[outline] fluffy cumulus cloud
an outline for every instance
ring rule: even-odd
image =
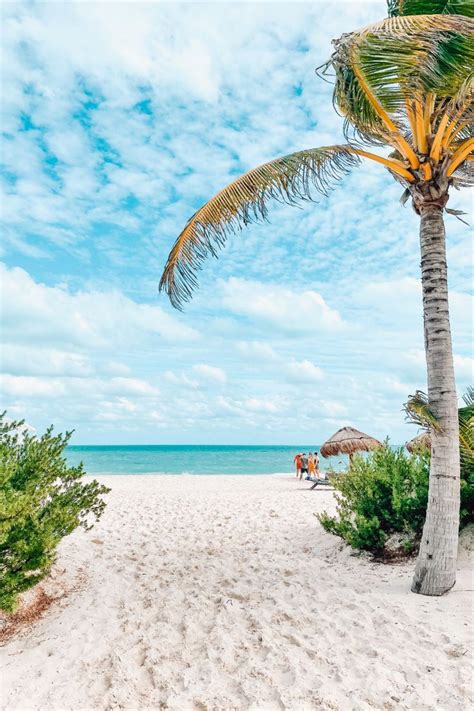
[[[282,287],[275,284],[253,281],[231,277],[227,282],[221,282],[222,304],[231,312],[260,320],[273,328],[284,330],[300,332],[310,332],[317,329],[328,330],[340,329],[344,324],[339,313],[328,305],[320,294],[312,290],[301,290]]]
[[[227,379],[226,374],[222,368],[217,367],[206,364],[197,364],[193,366],[193,371],[206,380],[219,384],[225,384]]]
[[[39,431],[52,421],[60,428],[76,428],[76,442],[297,442],[321,439],[348,422],[381,437],[388,433],[398,442],[409,437],[400,406],[408,394],[425,383],[416,215],[399,204],[400,188],[380,166],[370,165],[347,176],[332,194],[297,210],[277,203],[269,207],[269,223],[254,224],[230,237],[219,260],[208,260],[199,274],[200,290],[182,315],[173,311],[156,286],[168,252],[188,217],[227,182],[258,163],[298,149],[342,141],[342,123],[331,108],[331,85],[317,79],[313,70],[331,53],[331,39],[386,15],[385,2],[313,3],[4,3],[2,7],[3,74],[2,91],[2,246],[1,257],[2,401],[12,417],[24,417]],[[472,378],[469,229],[448,217],[448,252],[455,364],[460,394]],[[451,206],[471,211],[468,194],[452,195]]]
[[[63,286],[49,286],[34,282],[30,275],[20,268],[9,269],[0,264],[0,277],[4,334],[6,338],[21,338],[27,342],[62,344],[66,347],[93,347],[100,349],[114,344],[118,346],[135,341],[138,346],[141,340],[158,336],[165,341],[188,340],[196,337],[197,333],[192,327],[180,322],[160,307],[136,303],[119,291],[81,290],[73,293]]]
[[[302,361],[295,361],[288,364],[287,368],[287,372],[290,378],[295,382],[312,383],[321,381],[323,378],[323,371],[317,366],[309,360],[304,360]]]

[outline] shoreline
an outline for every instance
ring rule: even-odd
[[[0,648],[3,672],[2,707],[5,711],[36,710],[62,711],[165,708],[175,711],[242,709],[253,711],[333,709],[412,709],[461,711],[472,703],[472,631],[471,627],[473,536],[471,531],[459,558],[457,586],[443,598],[427,598],[409,593],[413,562],[383,566],[351,551],[336,538],[324,532],[313,515],[324,508],[334,511],[335,501],[331,490],[309,491],[310,482],[297,481],[294,475],[92,475],[112,488],[104,518],[88,533],[77,531],[62,541],[51,584],[68,591],[33,624]]]

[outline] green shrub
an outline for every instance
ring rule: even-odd
[[[354,455],[349,471],[333,480],[336,491],[337,511],[336,516],[331,516],[324,512],[317,517],[326,530],[341,537],[355,548],[381,553],[388,537],[395,532],[416,536],[421,532],[425,517],[428,492],[429,464],[429,452],[422,452],[411,455],[404,452],[403,448],[392,449],[386,441],[383,446],[375,450],[366,457]]]
[[[0,610],[13,611],[18,603],[18,595],[36,584],[47,575],[54,561],[56,549],[61,539],[79,526],[89,529],[93,520],[99,519],[105,507],[105,503],[101,496],[110,490],[96,481],[85,483],[83,464],[70,468],[62,455],[72,433],[54,435],[51,427],[42,437],[18,435],[22,422],[7,422],[3,413],[0,417]]]
[[[426,513],[428,495],[430,456],[429,448],[421,449],[410,455],[402,448],[391,448],[386,440],[383,446],[375,450],[366,457],[354,456],[348,472],[333,479],[337,504],[336,516],[331,516],[325,511],[317,516],[326,531],[341,537],[354,548],[372,551],[376,554],[383,554],[386,541],[395,532],[405,538],[406,552],[410,552],[416,547],[421,535]],[[461,471],[461,528],[474,518],[474,473],[472,461],[463,463]]]

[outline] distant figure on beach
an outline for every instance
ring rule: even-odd
[[[305,452],[304,454],[303,452],[301,459],[301,470],[299,478],[302,479],[303,475],[308,473],[308,457]]]
[[[314,477],[316,474],[316,470],[315,459],[312,452],[310,452],[308,456],[308,473],[309,477]]]
[[[319,464],[320,462],[318,453],[315,451],[314,455],[315,471],[315,475],[318,479],[322,478],[321,473],[319,468]]]
[[[301,477],[302,457],[303,456],[299,453],[294,457],[294,461],[296,470],[296,477],[302,478]]]

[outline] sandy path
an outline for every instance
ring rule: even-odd
[[[288,477],[212,477],[118,476],[100,478],[113,487],[106,514],[90,534],[76,533],[63,542],[57,569],[66,581],[82,580],[78,588],[50,609],[34,627],[8,642],[0,651],[2,669],[2,708],[58,711],[86,709],[171,709],[175,711],[227,709],[269,710],[340,709],[467,709],[472,702],[472,577],[466,552],[462,554],[456,588],[445,598],[418,597],[408,592],[413,565],[386,567],[352,555],[318,525],[313,512],[334,505],[331,492],[309,492],[307,483],[301,484]]]

